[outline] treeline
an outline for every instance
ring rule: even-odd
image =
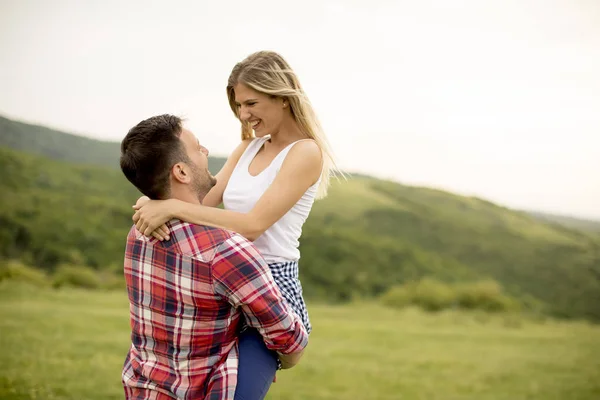
[[[53,159],[78,164],[110,167],[115,170],[119,168],[120,142],[110,142],[69,134],[42,126],[16,121],[0,116],[0,147],[4,147],[33,154],[41,155]],[[214,173],[218,172],[226,160],[223,158],[210,156],[209,161],[209,169]],[[127,131],[122,131],[122,138],[126,135]],[[131,121],[133,126],[138,121]]]

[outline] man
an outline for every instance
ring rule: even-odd
[[[267,265],[251,243],[240,235],[218,228],[194,225],[178,220],[168,222],[170,240],[161,242],[153,238],[148,239],[133,227],[128,234],[124,268],[130,305],[132,343],[125,362],[122,377],[127,399],[143,400],[190,399],[233,399],[237,377],[237,337],[242,319],[260,332],[268,348],[278,352],[283,365],[290,367],[297,363],[308,340],[304,326],[286,304],[272,277]],[[144,120],[130,130],[121,145],[121,168],[126,177],[144,194],[152,199],[173,198],[199,204],[217,180],[208,171],[208,150],[202,146],[190,131],[182,127],[182,121],[176,116],[162,115]]]

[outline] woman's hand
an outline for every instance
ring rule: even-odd
[[[165,224],[167,222],[172,218],[170,211],[170,207],[169,200],[160,201],[158,200],[151,200],[145,196],[141,196],[133,207],[136,211],[132,218],[137,230],[148,237],[154,237],[159,240],[169,240],[169,231]]]

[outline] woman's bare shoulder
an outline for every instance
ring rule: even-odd
[[[305,139],[297,142],[294,145],[290,150],[288,154],[288,158],[297,159],[305,159],[306,162],[311,163],[315,163],[320,164],[322,161],[322,152],[315,140],[309,139]]]

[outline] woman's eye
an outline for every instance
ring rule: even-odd
[[[247,103],[248,106],[253,106],[257,103],[253,102],[251,103]]]

